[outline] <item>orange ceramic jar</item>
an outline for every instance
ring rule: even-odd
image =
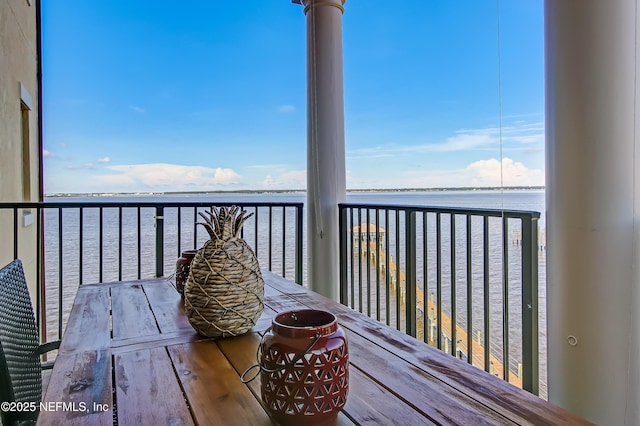
[[[271,328],[266,332],[260,347],[261,379],[261,397],[271,413],[280,423],[302,425],[324,423],[334,420],[346,402],[349,382],[348,365],[348,347],[345,334],[338,324],[335,315],[326,311],[314,310],[299,310],[280,313],[273,319]]]

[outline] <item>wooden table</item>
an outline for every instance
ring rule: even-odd
[[[194,332],[186,319],[179,296],[170,283],[162,279],[81,286],[78,292],[44,400],[51,410],[41,412],[37,425],[112,425],[115,417],[119,425],[264,425],[273,423],[261,403],[259,378],[245,386],[238,376],[256,361],[256,350],[262,333],[268,328],[275,313],[287,310],[312,307],[327,310],[335,314],[348,337],[350,356],[350,387],[347,403],[336,424],[405,425],[438,424],[478,425],[511,424],[557,425],[589,423],[541,399],[404,334],[265,270],[265,312],[252,331],[240,337],[215,340],[206,339]]]

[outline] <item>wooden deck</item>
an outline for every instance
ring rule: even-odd
[[[82,286],[78,292],[44,401],[55,409],[40,412],[38,425],[113,425],[115,420],[120,425],[206,425],[264,425],[273,423],[261,400],[259,379],[244,385],[239,375],[255,362],[258,343],[276,313],[288,310],[312,308],[326,310],[335,314],[347,335],[349,347],[349,392],[347,403],[335,424],[405,425],[432,424],[497,425],[572,425],[589,423],[529,393],[385,325],[269,272],[263,272],[266,281],[264,314],[250,332],[240,337],[214,340],[201,337],[188,324],[180,298],[168,281],[163,279]]]

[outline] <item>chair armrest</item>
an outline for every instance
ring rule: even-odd
[[[47,352],[49,352],[53,350],[59,349],[61,341],[57,340],[58,341],[53,341],[45,343],[40,345],[36,351],[39,355],[41,355]]]
[[[61,343],[60,339],[42,344],[37,348],[36,352],[40,355],[49,352],[53,350],[59,349]],[[55,361],[45,362],[41,363],[41,370],[47,370],[52,369]]]
[[[49,362],[45,362],[41,363],[41,369],[44,370],[49,370],[53,368],[54,366],[55,361],[47,361]]]

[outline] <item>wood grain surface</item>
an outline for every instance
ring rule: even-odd
[[[590,423],[502,380],[383,324],[267,271],[263,271],[265,282],[265,310],[255,326],[244,336],[215,340],[197,334],[189,324],[179,295],[167,280],[161,279],[82,286],[78,292],[44,401],[97,403],[107,411],[93,409],[83,412],[60,410],[40,412],[39,425],[112,425],[116,420],[118,425],[265,425],[273,423],[262,402],[259,377],[244,385],[239,376],[256,362],[256,351],[262,337],[277,313],[288,310],[314,308],[334,313],[348,338],[350,367],[350,385],[347,403],[334,424],[341,425],[514,425],[586,425]]]
[[[112,374],[111,354],[107,348],[98,350],[78,352],[73,354],[59,354],[55,363],[55,372],[51,376],[43,402],[51,411],[41,411],[38,421],[38,425],[111,425],[113,421]],[[67,404],[66,409],[57,404]]]
[[[67,326],[59,350],[59,354],[73,353],[82,351],[109,347],[111,339],[110,314],[110,291],[108,287],[87,286],[78,292],[72,308]]]
[[[143,425],[195,425],[179,384],[166,348],[162,347],[142,350],[115,355],[114,360],[115,391],[118,417],[118,424]]]

